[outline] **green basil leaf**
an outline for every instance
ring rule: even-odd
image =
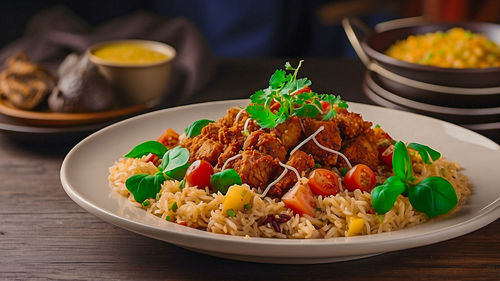
[[[166,175],[174,179],[179,180],[183,179],[187,170],[189,166],[189,151],[185,148],[178,146],[170,150],[163,156],[161,165],[159,166],[159,170],[163,171]]]
[[[140,144],[135,147],[127,154],[123,157],[132,158],[139,158],[150,153],[151,153],[160,157],[164,157],[162,156],[167,152],[167,148],[162,144],[156,141],[147,141]]]
[[[185,129],[186,136],[189,138],[192,138],[196,136],[200,135],[203,128],[210,123],[212,123],[216,121],[206,119],[202,119],[192,123],[192,124]]]
[[[371,195],[372,205],[375,211],[379,214],[384,214],[391,210],[394,205],[396,201],[398,196],[405,191],[406,187],[405,183],[401,181],[398,177],[392,176],[387,179],[384,184],[376,187],[372,190]]]
[[[237,184],[242,184],[242,181],[238,173],[233,169],[226,169],[226,170],[213,174],[210,179],[210,184],[212,187],[216,192],[218,191],[222,193],[222,194],[226,194],[230,186]]]
[[[416,143],[410,143],[407,147],[415,150],[418,151],[423,161],[427,164],[431,164],[431,162],[428,157],[434,161],[438,160],[441,156],[441,154],[437,151],[436,151],[429,147],[428,146]]]
[[[414,180],[412,168],[412,164],[406,146],[402,141],[396,142],[395,149],[394,148],[392,163],[393,161],[393,168],[394,174],[404,182],[410,182]]]
[[[455,207],[458,201],[456,193],[453,187],[446,179],[439,177],[430,177],[423,180],[415,186],[408,189],[409,198],[410,202],[415,209],[426,214],[431,218],[448,212]]]
[[[155,198],[157,193],[160,191],[162,185],[165,180],[163,173],[158,173],[154,175],[139,174],[131,176],[127,179],[125,184],[127,189],[133,194],[135,200],[140,203],[149,198]]]

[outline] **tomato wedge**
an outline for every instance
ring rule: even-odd
[[[390,146],[389,146],[379,154],[379,158],[382,162],[391,167],[392,167],[392,162],[393,154],[395,146],[391,144]]]
[[[316,169],[310,174],[308,183],[312,192],[317,195],[321,195],[325,196],[334,195],[340,192],[339,179],[337,175],[331,171],[326,169]]]
[[[331,104],[325,101],[320,101],[321,105],[322,105],[322,109],[324,112],[328,112],[331,108],[330,105]]]
[[[376,183],[376,177],[374,172],[367,166],[363,164],[358,164],[351,169],[347,172],[344,178],[344,185],[348,191],[353,191],[359,189],[363,191],[370,192],[375,187]]]
[[[314,217],[316,210],[316,206],[315,197],[312,192],[308,184],[297,183],[294,187],[287,192],[281,199],[285,204],[285,206],[291,209],[295,212],[302,216],[302,215],[306,214]]]
[[[187,170],[186,175],[186,181],[192,186],[196,186],[201,189],[205,188],[206,186],[210,186],[210,178],[214,171],[212,165],[208,162],[204,160],[196,160],[191,164]]]
[[[302,89],[300,89],[293,93],[293,95],[298,95],[303,93],[307,93],[311,92],[311,88],[308,86],[303,87]]]

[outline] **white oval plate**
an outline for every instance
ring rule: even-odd
[[[226,258],[267,263],[321,263],[348,260],[430,244],[460,236],[480,228],[500,218],[500,189],[497,185],[500,181],[500,147],[492,141],[478,134],[450,123],[415,114],[368,105],[353,103],[349,104],[351,110],[362,113],[364,118],[382,126],[396,139],[418,142],[429,145],[442,153],[449,159],[457,161],[465,167],[465,171],[474,185],[474,192],[467,204],[459,211],[445,219],[437,219],[415,227],[387,233],[356,237],[300,240],[292,239],[249,238],[210,233],[164,221],[134,206],[123,197],[111,191],[107,182],[108,168],[118,159],[139,143],[156,138],[168,127],[180,132],[195,120],[204,118],[218,120],[231,106],[245,106],[248,100],[235,100],[198,104],[162,110],[142,115],[114,124],[95,133],[83,140],[70,151],[64,160],[61,170],[61,181],[65,191],[76,203],[91,213],[112,224],[146,236],[165,241],[195,251]]]

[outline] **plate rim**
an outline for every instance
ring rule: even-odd
[[[162,114],[174,109],[178,110],[216,104],[245,102],[249,99],[241,99],[237,100],[226,100],[192,104],[155,111],[132,117],[108,126],[90,135],[73,147],[64,158],[60,172],[60,178],[64,190],[73,201],[89,212],[106,221],[125,229],[147,236],[179,245],[179,241],[172,242],[177,237],[187,237],[191,239],[249,246],[267,246],[272,245],[278,247],[288,246],[295,249],[299,247],[332,247],[336,246],[343,247],[355,246],[369,248],[375,242],[392,242],[412,239],[412,243],[403,247],[390,248],[384,252],[427,245],[457,237],[474,231],[500,218],[500,197],[478,211],[476,215],[465,221],[439,229],[412,234],[401,233],[405,230],[355,237],[345,237],[306,239],[284,239],[253,237],[249,239],[244,237],[213,233],[201,230],[196,230],[192,233],[179,231],[132,220],[105,210],[85,198],[72,187],[67,177],[68,163],[79,149],[104,131],[121,125],[125,122],[138,119],[148,115]],[[434,118],[413,113],[366,104],[352,102],[352,103],[391,111],[396,111],[431,119],[467,131],[478,136],[495,149],[500,149],[500,146],[488,138],[454,124]],[[378,253],[382,251],[372,247],[371,253]],[[163,233],[162,238],[150,233]],[[462,225],[471,225],[472,227],[464,229]],[[309,254],[302,257],[311,257]],[[150,215],[144,211],[146,215]]]

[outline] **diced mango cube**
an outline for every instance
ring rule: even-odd
[[[363,218],[359,218],[355,216],[352,216],[348,215],[347,217],[346,215],[347,227],[347,236],[354,236],[358,235],[362,232],[364,225],[365,222]]]
[[[228,190],[225,196],[224,201],[222,205],[222,213],[227,215],[227,210],[231,209],[235,212],[240,211],[238,210],[243,210],[244,206],[250,202],[253,196],[253,192],[252,192],[247,185],[232,185]]]

